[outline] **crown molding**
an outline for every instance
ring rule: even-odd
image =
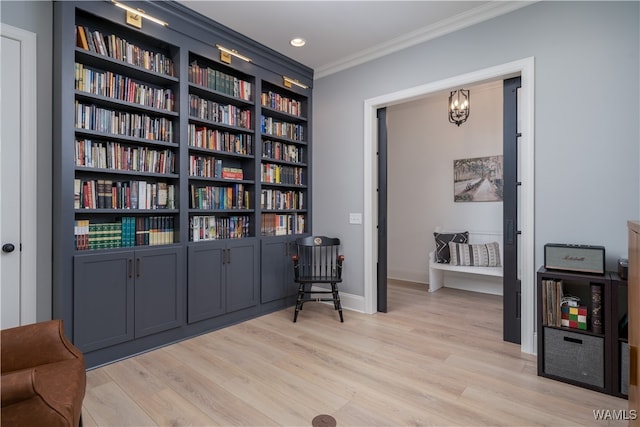
[[[327,76],[407,48],[465,28],[473,25],[508,13],[530,5],[538,1],[499,1],[484,4],[465,12],[431,25],[411,32],[353,55],[314,70],[314,79],[319,79]]]

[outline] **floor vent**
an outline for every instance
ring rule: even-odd
[[[337,423],[335,419],[331,415],[322,414],[317,416],[312,420],[312,427],[336,427]]]

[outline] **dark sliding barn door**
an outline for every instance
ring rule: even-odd
[[[503,195],[503,247],[504,251],[503,258],[503,340],[520,344],[521,340],[521,282],[518,275],[519,228],[518,223],[518,195],[520,184],[518,176],[518,155],[520,136],[518,132],[517,121],[518,116],[517,105],[518,89],[521,85],[521,77],[504,80],[503,93]]]
[[[378,181],[377,185],[378,201],[378,228],[377,232],[378,244],[377,275],[377,312],[387,312],[387,129],[386,108],[381,108],[377,110],[378,126]]]

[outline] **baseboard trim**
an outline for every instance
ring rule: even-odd
[[[428,281],[428,276],[425,276],[426,272],[413,272],[401,271],[389,270],[387,276],[387,280],[394,280],[407,282],[422,283],[426,284]]]
[[[388,277],[387,280],[388,283],[392,282],[395,283],[402,285],[402,284],[411,285],[417,285],[415,284],[422,285],[428,287],[428,283],[429,282],[420,280],[421,281],[403,279],[392,277]]]
[[[343,309],[354,311],[362,313],[365,313],[365,297],[351,294],[340,291],[339,293],[341,302]],[[316,285],[312,285],[312,291],[322,291],[327,289]],[[328,302],[324,302],[327,304],[333,304]]]

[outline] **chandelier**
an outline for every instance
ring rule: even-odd
[[[449,122],[454,123],[458,126],[467,121],[470,111],[469,97],[470,98],[469,90],[459,89],[450,92],[449,101]]]

